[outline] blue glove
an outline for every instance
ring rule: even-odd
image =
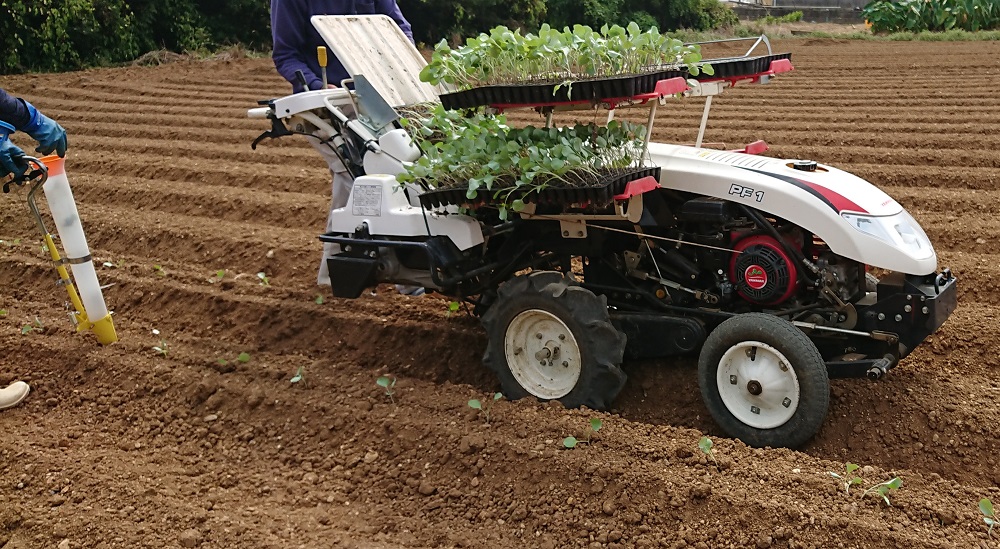
[[[25,102],[31,116],[30,121],[22,130],[36,140],[40,144],[35,150],[44,155],[56,152],[60,157],[64,157],[67,149],[67,138],[65,130],[56,122],[44,115],[29,103]]]
[[[25,153],[8,139],[9,132],[14,129],[1,121],[0,124],[0,181],[11,174],[17,176],[21,175],[27,171],[28,165],[23,159]]]

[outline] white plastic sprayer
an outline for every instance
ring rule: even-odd
[[[39,159],[24,157],[28,164],[38,167],[26,176],[33,182],[28,195],[28,204],[42,233],[45,244],[60,276],[60,282],[67,290],[70,300],[76,310],[76,320],[79,331],[91,330],[101,344],[107,345],[118,340],[111,315],[107,309],[70,185],[65,172],[65,160],[53,155]],[[43,190],[67,258],[61,257],[50,233],[46,227],[35,201],[35,194],[39,188]],[[66,264],[70,265],[73,276],[71,280]]]

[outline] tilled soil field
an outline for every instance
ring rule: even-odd
[[[476,318],[449,313],[443,299],[403,297],[387,289],[354,301],[337,301],[314,285],[330,181],[319,156],[298,137],[248,147],[267,124],[244,117],[256,101],[288,91],[265,58],[0,78],[0,86],[28,98],[67,128],[71,139],[67,169],[122,341],[105,349],[70,327],[64,300],[19,191],[3,197],[0,233],[0,383],[23,378],[35,389],[23,406],[0,413],[0,548],[262,547],[695,547],[700,548],[995,547],[976,506],[981,496],[998,499],[1000,287],[994,243],[1000,238],[1000,103],[1000,43],[886,43],[791,39],[775,49],[792,52],[796,70],[766,86],[737,87],[717,98],[706,140],[735,147],[760,138],[772,144],[772,155],[821,160],[876,182],[910,209],[936,243],[941,264],[960,276],[960,307],[944,327],[882,381],[835,380],[829,417],[818,437],[800,451],[752,448],[723,437],[700,400],[694,359],[626,364],[630,380],[611,413],[564,409],[557,404],[500,400],[487,423],[466,402],[497,390],[496,379],[479,363],[486,341]],[[661,111],[656,140],[689,144],[696,136],[701,102],[683,101]],[[592,416],[605,425],[589,445],[563,451],[561,438],[581,433]],[[842,471],[847,461],[860,463],[865,484],[847,492],[827,471]],[[863,489],[895,476],[904,479],[888,505]],[[383,373],[399,378],[391,399],[374,382]],[[696,445],[706,433],[716,442],[712,461]]]

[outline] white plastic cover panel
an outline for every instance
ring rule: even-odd
[[[324,15],[311,17],[311,22],[350,75],[363,74],[381,94],[389,104],[395,107],[438,100],[438,94],[447,91],[420,81],[419,74],[426,62],[420,53],[390,17],[383,15],[349,15],[345,16]]]

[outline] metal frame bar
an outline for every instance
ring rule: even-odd
[[[718,43],[745,41],[755,40],[754,44],[747,51],[742,57],[747,57],[763,42],[766,46],[768,54],[769,55],[773,54],[769,40],[766,35],[763,34],[757,37],[752,37],[734,38],[703,41],[685,43],[685,45],[704,45]]]

